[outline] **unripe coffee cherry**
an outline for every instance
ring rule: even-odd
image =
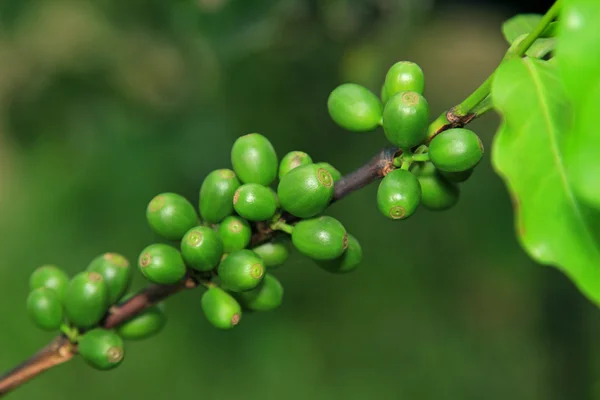
[[[342,177],[342,175],[339,170],[338,170],[330,164],[325,162],[314,163],[319,168],[323,168],[330,172],[334,181],[335,182],[339,181]]]
[[[29,294],[26,305],[28,314],[37,327],[43,330],[49,331],[58,330],[63,320],[63,309],[60,298],[56,291],[46,287],[39,287],[39,288],[32,290]]]
[[[483,155],[484,150],[482,142],[476,134],[468,129],[460,128],[454,128],[442,132],[433,138],[429,146],[429,154],[431,162],[441,171],[450,172],[458,172],[465,171],[474,167],[479,163]]]
[[[164,312],[164,306],[161,302],[148,308],[136,316],[120,325],[116,329],[116,333],[122,338],[126,340],[140,340],[148,338],[155,335],[160,332],[166,323],[166,316]],[[135,294],[130,294],[122,299],[121,302],[125,302]]]
[[[235,298],[219,287],[210,287],[203,295],[201,301],[202,309],[207,319],[211,324],[220,329],[231,329],[239,323],[242,315],[241,307]]]
[[[96,272],[101,275],[108,289],[108,301],[109,305],[116,303],[123,295],[129,287],[132,277],[132,270],[127,259],[121,255],[116,253],[106,253],[95,258],[89,265],[86,270],[90,272]]]
[[[141,272],[147,279],[154,283],[161,284],[173,284],[178,282],[185,276],[186,268],[180,252],[174,247],[164,244],[151,244],[143,250],[140,255],[138,261],[138,265]]]
[[[286,262],[289,256],[289,251],[288,247],[282,239],[275,239],[274,241],[265,243],[252,249],[252,251],[258,255],[264,261],[265,267],[270,268],[274,268],[281,265]]]
[[[231,216],[224,219],[218,227],[218,234],[223,244],[223,252],[228,253],[246,248],[250,242],[252,234],[251,227],[247,221],[237,216]]]
[[[89,365],[100,370],[109,370],[114,368],[122,362],[124,357],[124,350],[123,341],[119,335],[111,331],[100,328],[96,328],[84,333],[78,340],[78,352]]]
[[[314,164],[310,164],[295,169],[291,171],[283,177],[278,186],[277,192],[281,206],[285,210],[291,214],[301,218],[309,218],[323,212],[333,197],[334,191],[334,182],[331,174],[326,168],[320,168]]]
[[[271,184],[275,179],[277,175],[278,165],[278,161],[276,153],[270,141],[265,137],[257,133],[253,133],[238,138],[234,143],[231,153],[231,161],[235,172],[240,180],[244,183],[255,183],[267,186]]]
[[[266,274],[261,284],[254,289],[237,294],[236,297],[244,308],[254,311],[267,311],[272,310],[280,306],[283,299],[284,289],[280,282],[271,274]]]
[[[282,159],[279,166],[279,171],[278,175],[279,179],[295,168],[313,163],[312,159],[307,153],[300,151],[293,151],[286,154]]]
[[[194,206],[186,199],[182,196],[174,193],[165,193],[155,196],[148,205],[146,213],[147,219],[150,226],[154,232],[163,237],[170,240],[180,240],[186,232],[198,223],[198,218]]]
[[[247,220],[252,221],[264,221],[273,217],[277,209],[278,203],[277,197],[271,189],[262,185],[250,183],[240,186],[235,193],[233,201],[235,211],[241,216]]]
[[[382,115],[382,106],[378,97],[366,88],[360,85],[352,83],[345,83],[334,89],[330,94],[327,102],[329,113],[334,122],[346,130],[357,132],[366,132],[371,131],[377,128]]]
[[[451,182],[460,183],[464,182],[469,179],[474,171],[474,168],[471,168],[464,171],[458,172],[454,172],[438,171],[445,179]]]
[[[184,236],[181,242],[181,252],[184,260],[187,265],[192,268],[199,271],[209,271],[215,268],[218,264],[223,254],[223,244],[217,232],[210,228],[202,226],[198,226],[188,231]]]
[[[424,75],[422,69],[415,63],[407,61],[400,61],[391,66],[386,75],[383,88],[384,96],[388,99],[399,92],[410,91],[418,93],[422,95],[424,90]]]
[[[331,260],[340,257],[348,246],[348,236],[344,227],[340,222],[333,218],[328,216],[323,216],[318,218],[310,219],[302,221],[296,224],[292,233],[292,241],[295,247],[303,254],[315,260]]]
[[[384,108],[389,99],[389,96],[388,96],[386,91],[385,84],[381,86],[380,93],[380,98]]]
[[[439,211],[446,210],[454,206],[458,202],[460,190],[457,184],[448,181],[442,176],[439,173],[431,163],[426,163],[428,169],[432,169],[432,171],[418,175],[418,180],[421,187],[421,204],[426,208],[433,211]]]
[[[324,261],[316,261],[317,265],[326,270],[333,273],[347,273],[355,270],[362,260],[362,249],[357,239],[352,235],[348,233],[348,246],[342,255],[336,259]]]
[[[387,103],[383,112],[383,126],[385,134],[389,142],[398,147],[407,150],[421,143],[426,138],[429,116],[429,107],[425,98],[416,92],[407,91],[398,93],[391,97]]]
[[[210,223],[217,223],[233,213],[233,197],[236,190],[241,185],[236,175],[232,170],[226,169],[219,169],[208,174],[201,185],[199,197],[199,206],[200,214],[203,220]]]
[[[31,291],[44,287],[54,290],[58,295],[61,300],[64,298],[64,293],[69,281],[68,275],[61,269],[53,265],[44,265],[39,267],[31,274],[29,282],[29,287]]]
[[[412,215],[416,210],[420,202],[421,194],[421,187],[416,177],[408,171],[400,169],[396,169],[385,176],[379,186],[377,193],[377,199],[378,207],[382,214],[391,219],[405,219]]]
[[[231,253],[219,264],[218,271],[219,278],[224,288],[233,292],[240,292],[250,290],[258,286],[264,277],[265,269],[263,260],[257,255],[249,250],[245,249],[235,251]]]
[[[108,287],[99,273],[85,271],[79,273],[72,278],[68,284],[65,292],[65,296],[63,301],[64,309],[67,319],[74,325],[80,328],[90,328],[99,322],[107,311],[109,294]]]

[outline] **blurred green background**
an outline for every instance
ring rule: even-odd
[[[117,251],[134,261],[142,248],[158,239],[145,224],[145,205],[157,192],[176,191],[196,202],[201,180],[211,170],[229,166],[229,150],[236,136],[258,131],[271,138],[280,156],[291,150],[306,150],[315,160],[328,161],[347,174],[386,144],[382,133],[353,134],[342,131],[327,117],[326,100],[330,89],[349,80],[378,91],[387,68],[399,59],[419,62],[426,75],[426,94],[435,115],[460,101],[490,73],[506,49],[498,27],[516,9],[420,0],[193,0],[74,0],[0,1],[0,310],[1,320],[0,372],[8,369],[41,347],[53,336],[37,331],[24,313],[29,274],[42,263],[56,263],[74,275],[99,253]],[[167,301],[169,324],[157,338],[128,345],[124,365],[111,372],[95,372],[78,359],[52,370],[7,396],[13,400],[60,399],[231,399],[600,399],[600,313],[555,269],[538,266],[527,258],[514,237],[510,199],[486,157],[470,181],[463,185],[460,205],[445,214],[422,211],[407,221],[392,223],[376,211],[375,184],[334,205],[330,211],[363,243],[364,263],[354,274],[332,277],[298,254],[276,272],[286,289],[283,307],[271,313],[248,315],[234,331],[218,331],[207,323],[200,310],[200,290],[183,293]],[[499,118],[491,114],[472,124],[489,148]],[[141,288],[145,281],[136,273],[135,286]]]

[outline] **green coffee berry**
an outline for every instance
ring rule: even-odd
[[[250,242],[252,234],[251,227],[247,221],[237,216],[231,216],[224,219],[218,227],[218,234],[223,244],[223,252],[228,253],[246,248]]]
[[[66,288],[63,303],[65,313],[67,318],[71,323],[80,328],[90,328],[99,322],[102,318],[107,310],[108,306],[109,290],[102,276],[97,272],[84,271],[77,274],[71,279]]]
[[[184,236],[181,242],[181,252],[183,259],[188,266],[199,271],[209,271],[215,268],[218,264],[223,254],[223,244],[217,232],[210,228],[202,226],[198,226],[188,231]]]
[[[50,331],[59,329],[61,324],[63,321],[63,309],[59,295],[55,290],[45,287],[40,287],[31,291],[27,299],[26,306],[28,314],[37,327],[43,330]]]
[[[429,146],[429,153],[431,162],[441,171],[450,172],[458,172],[465,171],[474,167],[479,163],[482,158],[484,150],[482,142],[476,134],[468,129],[460,128],[454,128],[445,131],[434,137]]]
[[[129,287],[132,279],[132,270],[127,259],[121,255],[116,253],[106,253],[95,258],[89,265],[86,270],[90,272],[96,272],[101,275],[108,288],[108,300],[109,304],[114,304],[120,299]]]
[[[233,197],[236,190],[241,184],[236,175],[231,169],[219,169],[208,174],[201,185],[199,199],[199,206],[200,214],[203,220],[210,223],[217,223],[233,213]]]
[[[265,267],[270,268],[274,268],[283,264],[288,259],[289,255],[289,251],[288,247],[282,239],[275,239],[274,241],[265,243],[252,249],[252,251],[258,255],[264,261]]]
[[[319,168],[323,168],[330,172],[334,181],[335,182],[339,181],[342,177],[342,175],[339,170],[338,170],[330,164],[325,162],[314,163]]]
[[[348,246],[342,255],[336,259],[324,261],[316,261],[317,265],[318,265],[325,270],[334,273],[347,273],[355,270],[362,260],[362,249],[357,239],[352,235],[348,233]]]
[[[384,84],[381,88],[380,91],[380,98],[384,107],[389,100],[389,96],[388,95]]]
[[[109,370],[114,368],[122,362],[124,357],[124,350],[123,341],[119,335],[114,332],[100,328],[96,328],[84,333],[78,340],[78,352],[89,365],[100,370]]]
[[[220,329],[231,329],[239,323],[242,315],[241,307],[235,298],[219,287],[210,287],[203,295],[201,301],[202,309],[208,321],[216,327]]]
[[[376,129],[382,116],[382,106],[378,97],[366,88],[360,85],[352,83],[347,83],[339,86],[333,90],[329,96],[327,104],[330,115],[334,122],[346,130],[358,132],[367,132]]]
[[[407,91],[398,93],[391,97],[388,101],[383,112],[383,126],[385,135],[390,143],[403,149],[407,150],[421,143],[426,138],[429,116],[429,107],[425,98],[416,92]]]
[[[292,233],[292,242],[297,249],[303,254],[315,260],[331,260],[340,257],[348,246],[348,236],[345,229],[341,223],[332,217],[326,216],[318,218],[304,220],[296,224]]]
[[[155,335],[160,332],[166,323],[166,316],[164,312],[164,305],[160,303],[148,308],[138,315],[120,325],[116,329],[116,333],[122,338],[126,340],[140,340],[148,338]],[[131,298],[134,294],[133,293],[120,300],[123,302]]]
[[[165,244],[153,244],[146,247],[141,253],[138,260],[138,266],[142,274],[149,280],[154,283],[161,284],[174,284],[181,280],[186,275],[186,267],[181,254],[176,248]]]
[[[29,282],[29,287],[31,291],[44,287],[54,290],[58,295],[60,299],[64,298],[64,293],[69,281],[68,275],[61,269],[53,265],[44,265],[39,267],[31,274]]]
[[[279,179],[295,168],[305,165],[313,163],[312,159],[307,153],[300,151],[293,151],[286,154],[282,159],[279,166],[279,171],[278,175]]]
[[[223,287],[228,290],[235,292],[241,292],[253,289],[262,281],[265,271],[265,266],[263,261],[260,257],[250,250],[245,249],[235,251],[231,253],[219,264],[218,271],[218,276]]]
[[[424,90],[424,75],[422,70],[416,63],[405,61],[400,61],[391,66],[386,75],[384,85],[382,90],[388,99],[399,92],[410,91],[418,93],[422,95]]]
[[[234,209],[240,216],[250,221],[264,221],[273,217],[277,209],[278,203],[277,197],[271,189],[262,185],[250,183],[240,186],[235,193],[233,200]]]
[[[186,199],[182,196],[174,193],[163,193],[153,198],[148,205],[146,213],[147,219],[150,226],[154,232],[163,237],[170,240],[181,240],[186,231],[197,225],[198,219],[194,206]]]
[[[474,168],[471,168],[464,171],[456,172],[451,172],[439,171],[440,174],[447,180],[451,182],[460,183],[464,182],[470,178],[474,171]]]
[[[387,174],[380,183],[377,193],[377,199],[378,207],[382,214],[391,219],[405,219],[412,215],[416,210],[420,202],[421,194],[421,188],[418,180],[411,172],[400,169],[396,169]]]
[[[285,210],[291,214],[301,218],[310,218],[324,211],[333,197],[334,191],[334,181],[330,172],[326,168],[321,168],[314,164],[310,164],[295,169],[291,171],[283,177],[278,186],[277,192],[281,206]]]
[[[435,173],[427,175],[417,176],[421,187],[421,204],[429,210],[438,211],[446,210],[452,207],[458,202],[459,196],[459,187],[454,183],[448,181],[436,171]]]
[[[257,133],[253,133],[238,138],[234,143],[231,153],[231,161],[235,172],[240,180],[244,183],[255,183],[267,186],[271,184],[275,179],[277,175],[278,165],[278,161],[276,153],[270,141],[265,137]]]
[[[244,308],[254,311],[267,311],[272,310],[280,306],[283,299],[284,289],[280,282],[271,274],[266,274],[261,284],[254,289],[237,294],[236,297]]]

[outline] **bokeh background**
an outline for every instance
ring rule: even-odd
[[[230,146],[239,135],[259,131],[271,139],[280,155],[300,149],[349,173],[385,144],[383,133],[353,134],[342,131],[329,120],[325,104],[330,89],[349,80],[378,91],[387,68],[397,60],[419,62],[426,74],[426,94],[435,115],[460,101],[491,72],[506,48],[499,30],[502,21],[516,12],[543,12],[551,1],[315,0],[143,0],[2,0],[0,10],[0,372],[8,369],[45,344],[53,335],[37,331],[24,313],[29,274],[40,264],[55,263],[74,275],[95,256],[106,251],[120,252],[135,262],[140,249],[158,239],[145,224],[145,205],[157,192],[179,191],[195,203],[203,177],[213,169],[228,167]],[[460,204],[448,213],[420,212],[407,221],[393,223],[380,215],[375,204],[376,184],[352,195],[330,209],[363,244],[365,262],[354,274],[332,277],[298,254],[276,272],[286,289],[284,305],[274,312],[247,316],[234,331],[218,331],[207,324],[200,310],[200,290],[183,293],[167,301],[169,324],[157,338],[128,345],[126,361],[112,372],[95,372],[78,359],[47,373],[8,396],[11,400],[126,399],[464,399],[600,399],[600,314],[559,271],[531,262],[515,240],[510,201],[487,156],[463,189]],[[471,124],[489,147],[499,119],[493,114]],[[135,288],[145,284],[136,274]]]

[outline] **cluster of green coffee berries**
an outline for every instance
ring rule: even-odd
[[[165,324],[165,315],[161,304],[154,305],[118,327],[109,331],[98,326],[111,306],[128,299],[132,294],[125,294],[129,287],[132,276],[132,269],[129,263],[122,255],[115,253],[106,253],[94,258],[85,271],[78,273],[70,279],[64,271],[54,265],[45,265],[35,269],[30,278],[30,291],[27,301],[27,310],[34,323],[40,328],[47,331],[61,331],[72,341],[78,343],[78,351],[87,362],[94,367],[104,370],[111,369],[120,364],[124,356],[123,340],[140,340],[151,336],[159,332]]]
[[[152,199],[146,208],[146,218],[153,231],[170,243],[152,243],[142,251],[138,259],[139,271],[151,282],[164,285],[177,284],[190,277],[206,287],[200,302],[206,319],[217,328],[230,329],[239,323],[243,311],[265,311],[277,308],[283,300],[283,287],[270,270],[283,264],[289,256],[289,238],[295,248],[325,270],[334,273],[344,273],[354,270],[362,259],[362,250],[356,238],[349,234],[339,221],[323,213],[334,198],[334,185],[342,176],[332,165],[322,162],[315,163],[308,154],[298,151],[289,152],[280,161],[270,141],[256,132],[237,138],[231,150],[232,169],[218,169],[208,174],[200,186],[198,208],[181,195],[163,192]],[[459,192],[458,183],[467,180],[483,156],[483,147],[476,133],[460,128],[447,129],[429,140],[429,105],[423,96],[424,76],[419,66],[410,62],[398,62],[387,73],[380,99],[366,88],[352,83],[344,84],[333,90],[328,101],[329,114],[337,124],[351,131],[366,132],[382,126],[386,137],[398,150],[391,166],[385,169],[377,194],[378,207],[385,216],[392,219],[403,219],[412,215],[420,204],[431,210],[444,210],[457,203]],[[101,329],[101,322],[112,306],[126,300],[132,272],[129,262],[117,253],[106,253],[94,259],[86,270],[69,279],[66,273],[54,266],[42,266],[32,273],[27,308],[34,323],[44,330],[59,330],[77,345],[78,351],[89,364],[99,369],[112,369],[123,360],[123,340],[143,339],[158,333],[166,322],[161,304],[153,306],[114,329]],[[252,238],[271,238],[267,243]]]
[[[429,126],[430,115],[428,101],[423,97],[424,85],[424,73],[416,63],[402,61],[394,64],[388,71],[379,98],[365,87],[352,83],[342,84],[332,91],[328,100],[328,109],[333,120],[341,127],[353,132],[370,132],[382,125],[387,140],[401,151],[394,161],[394,169],[390,169],[380,184],[377,195],[378,209],[387,217],[393,219],[404,219],[414,214],[420,204],[431,210],[444,210],[456,205],[459,195],[459,183],[467,180],[483,155],[483,146],[478,136],[472,131],[461,128],[452,128],[439,133],[428,143],[430,137]]]
[[[220,169],[210,172],[200,186],[198,210],[183,196],[173,193],[162,193],[152,199],[147,208],[147,220],[153,231],[167,240],[178,241],[178,245],[156,243],[145,248],[139,256],[139,270],[149,281],[159,284],[172,284],[178,282],[188,274],[195,275],[207,289],[202,296],[201,306],[208,321],[218,328],[230,329],[239,323],[243,310],[264,311],[275,309],[282,303],[283,288],[280,282],[268,271],[283,264],[289,256],[289,238],[299,252],[315,260],[318,265],[331,272],[348,272],[356,267],[362,256],[361,248],[355,238],[349,235],[342,224],[334,218],[321,215],[333,198],[335,181],[341,178],[341,174],[328,163],[314,163],[309,154],[299,151],[289,152],[279,161],[275,150],[268,139],[256,132],[238,138],[233,145],[231,152],[232,169]],[[267,232],[280,231],[271,241],[254,245],[251,238],[262,230]],[[300,221],[292,226],[285,223],[284,212]]]
[[[139,271],[151,282],[164,285],[177,284],[190,277],[207,287],[200,302],[207,320],[217,328],[230,329],[239,323],[243,310],[264,311],[275,309],[282,303],[283,288],[280,282],[266,270],[281,266],[289,256],[289,238],[299,252],[311,258],[325,270],[334,273],[345,273],[354,270],[362,258],[362,250],[357,240],[334,218],[322,215],[334,196],[334,182],[341,178],[341,173],[328,163],[314,163],[309,155],[300,151],[290,152],[279,161],[272,144],[262,135],[255,133],[237,138],[231,150],[232,169],[220,169],[210,172],[201,184],[198,210],[183,196],[173,193],[162,193],[151,199],[146,210],[146,218],[153,231],[170,243],[154,243],[143,249],[138,259]],[[161,304],[150,307],[114,329],[102,329],[101,322],[112,306],[126,301],[130,295],[124,296],[131,282],[132,269],[124,257],[115,253],[106,253],[94,259],[86,270],[69,279],[65,272],[54,266],[43,266],[34,271],[30,280],[31,291],[27,301],[27,309],[35,324],[46,331],[59,330],[77,346],[79,352],[89,364],[99,369],[112,369],[123,360],[123,339],[143,339],[158,333],[166,321]],[[260,235],[271,238],[268,242],[253,243],[252,238]],[[286,223],[293,219],[294,225]]]

